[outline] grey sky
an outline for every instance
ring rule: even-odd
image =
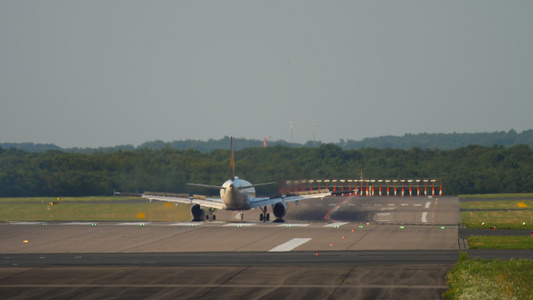
[[[266,135],[276,139],[290,139],[290,122],[294,118],[294,142],[313,140],[312,120],[316,118],[316,139],[324,142],[408,133],[520,131],[533,128],[533,1],[240,1],[0,1],[0,142],[54,143],[63,147],[93,147],[140,143],[151,140],[216,139],[227,136],[261,139]]]

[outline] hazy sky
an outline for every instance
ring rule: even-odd
[[[54,143],[63,147],[93,147],[138,144],[151,140],[218,139],[227,136],[261,139],[265,137],[290,140],[291,117],[294,121],[294,142],[313,140],[313,118],[316,122],[316,139],[325,142],[410,133],[486,132],[533,129],[533,1],[312,1],[308,0],[254,1],[107,1],[18,1],[0,0],[0,142]]]

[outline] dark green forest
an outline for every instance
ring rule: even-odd
[[[284,146],[260,147],[249,147],[235,152],[236,175],[254,183],[295,179],[359,179],[361,169],[367,179],[442,179],[443,193],[447,195],[482,193],[512,193],[533,192],[533,151],[529,145],[518,145],[509,147],[472,145],[451,150],[437,150],[414,148],[407,150],[387,148],[365,148],[357,150],[344,150],[336,145],[324,144],[317,147],[305,147],[293,148]],[[88,154],[50,150],[42,152],[28,152],[14,148],[8,149],[0,148],[0,197],[111,195],[114,190],[132,192],[155,191],[200,193],[205,194],[211,191],[185,185],[189,182],[219,185],[229,178],[229,150],[215,150],[205,153],[194,149],[180,150],[166,146],[160,149],[144,148],[106,152],[100,151]],[[265,195],[276,194],[280,186],[265,186],[257,189],[258,194]]]

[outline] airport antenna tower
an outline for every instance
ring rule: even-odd
[[[266,148],[267,146],[267,139],[269,139],[270,141],[271,137],[272,136],[265,136],[264,138],[263,147]]]
[[[292,116],[291,119],[291,138],[290,142],[293,143],[293,136],[294,120]]]
[[[314,117],[313,119],[313,145],[317,144],[316,143],[316,123]]]

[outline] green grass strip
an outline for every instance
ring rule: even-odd
[[[459,261],[447,275],[447,283],[450,289],[443,295],[445,299],[533,299],[533,267],[533,260],[519,259],[512,259],[508,261],[500,260],[470,259],[466,253],[461,253]]]
[[[459,195],[460,200],[461,199],[482,199],[480,198],[487,199],[508,198],[531,198],[533,197],[533,193],[508,193],[506,194],[473,194]]]
[[[468,244],[470,249],[533,249],[533,235],[525,235],[523,236],[469,236],[467,239]]]
[[[496,225],[498,229],[522,229],[533,230],[533,210],[512,210],[510,211],[464,211],[460,213],[462,222],[467,228],[476,229],[493,229],[494,225]]]
[[[460,202],[460,208],[463,209],[489,210],[492,209],[502,209],[509,210],[507,209],[520,210],[533,210],[533,200],[506,200],[482,201],[478,201]]]
[[[137,203],[120,203],[123,201],[118,201],[115,203],[103,203],[93,202],[91,203],[63,201],[53,205],[47,201],[11,203],[0,202],[0,220],[5,221],[131,221],[135,220],[140,221],[190,221],[190,205],[182,205],[176,206],[172,203],[160,202],[147,202]]]

